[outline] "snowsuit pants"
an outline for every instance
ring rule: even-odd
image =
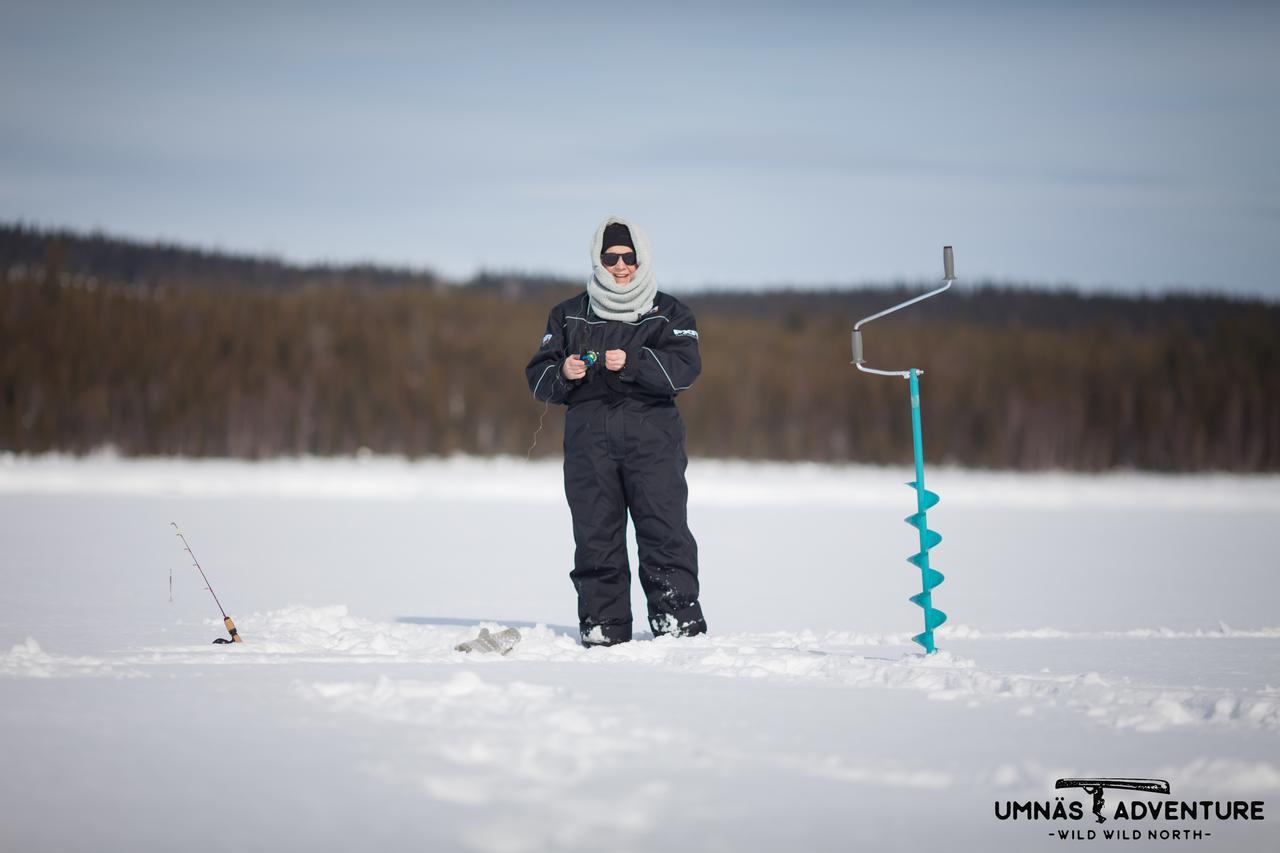
[[[650,626],[655,636],[666,634],[684,636],[702,633],[707,629],[698,599],[697,544],[687,525],[685,430],[675,403],[657,404],[625,398],[616,401],[594,400],[573,405],[566,411],[564,473],[566,495],[571,512],[576,549],[571,577],[578,594],[579,621],[584,644],[611,644],[631,640],[630,571],[626,543],[626,524],[628,510],[635,527],[639,556],[639,576],[646,598]]]

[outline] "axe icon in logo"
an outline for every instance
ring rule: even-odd
[[[1104,801],[1102,793],[1104,788],[1123,789],[1153,792],[1168,795],[1170,791],[1168,782],[1163,780],[1122,778],[1099,778],[1094,779],[1072,778],[1068,779],[1058,779],[1055,784],[1056,789],[1077,787],[1093,797],[1092,810],[1100,824],[1107,819],[1101,814]]]

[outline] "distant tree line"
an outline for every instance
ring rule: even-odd
[[[462,286],[425,272],[365,266],[315,267],[14,226],[0,226],[0,450],[87,452],[109,444],[128,455],[171,454],[254,458],[300,454],[349,454],[361,449],[415,456],[457,453],[526,455],[544,411],[525,386],[522,368],[540,341],[549,307],[581,287],[534,276],[485,274]],[[992,287],[967,286],[866,328],[867,357],[875,367],[921,367],[925,446],[930,461],[1004,468],[1274,471],[1280,469],[1280,307],[1263,302],[1190,295],[1150,298]],[[705,372],[681,401],[691,453],[719,457],[905,464],[911,457],[906,382],[861,374],[850,365],[849,331],[855,321],[917,291],[899,287],[841,291],[679,294],[698,314]],[[562,419],[549,412],[532,456],[559,453]]]

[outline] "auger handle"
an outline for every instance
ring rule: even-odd
[[[860,320],[855,324],[852,334],[853,364],[861,371],[874,374],[907,378],[910,374],[910,370],[885,370],[866,367],[860,329],[863,325],[930,298],[948,290],[954,282],[954,262],[952,246],[943,246],[944,278],[942,286],[871,315]],[[922,370],[917,370],[917,374],[923,374]]]

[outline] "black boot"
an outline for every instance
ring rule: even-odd
[[[620,624],[598,624],[592,625],[583,622],[580,626],[581,643],[584,647],[605,646],[610,646],[628,642],[632,639],[632,628],[630,623]]]

